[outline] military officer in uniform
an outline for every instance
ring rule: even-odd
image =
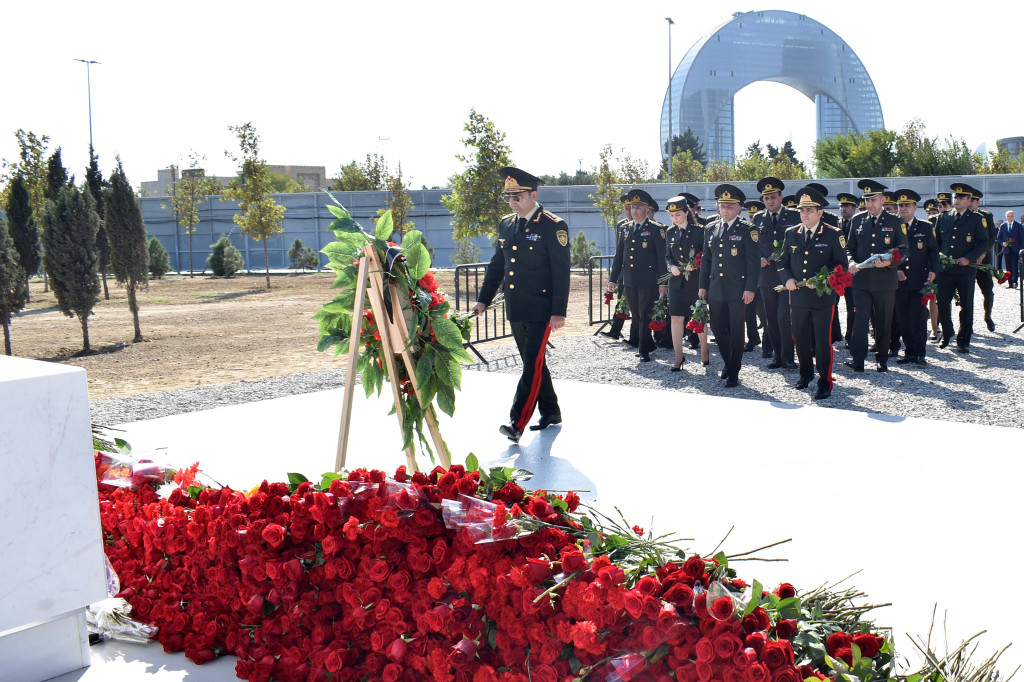
[[[984,193],[972,187],[972,195],[971,206],[972,210],[981,215],[989,238],[989,245],[977,262],[988,265],[993,265],[993,249],[998,231],[993,214],[988,210],[979,208],[980,200]],[[996,327],[992,317],[992,312],[994,301],[994,286],[993,279],[990,273],[979,269],[975,274],[978,285],[983,295],[983,303],[984,319],[989,330],[994,332]]]
[[[686,323],[692,312],[690,307],[696,302],[699,276],[697,272],[693,271],[692,262],[704,247],[704,232],[702,226],[698,225],[686,199],[682,195],[669,198],[665,209],[669,212],[673,225],[667,229],[666,264],[671,276],[668,283],[670,325],[675,359],[670,371],[679,371],[684,361],[683,348],[683,338]]]
[[[770,369],[786,368],[796,369],[790,309],[790,296],[788,292],[778,292],[773,288],[783,283],[778,274],[779,260],[771,260],[776,249],[775,244],[784,245],[786,229],[800,223],[800,214],[796,211],[782,206],[782,192],[785,186],[779,178],[765,177],[758,180],[757,187],[766,208],[754,217],[753,224],[758,230],[760,272],[757,284],[765,311],[765,334],[769,340],[766,345],[774,349],[774,360],[766,366]]]
[[[697,224],[702,227],[706,226],[710,219],[702,215],[701,200],[694,194],[686,192],[683,192],[679,194],[686,199],[696,220]]]
[[[852,228],[853,218],[858,209],[859,199],[855,195],[843,192],[836,195],[840,208],[840,218],[838,226],[841,230],[846,241],[849,241]],[[845,290],[843,298],[846,310],[846,331],[843,337],[848,347],[851,330],[853,326],[854,314],[853,291],[851,286]],[[839,337],[833,337],[834,343]]]
[[[785,234],[783,255],[776,270],[791,296],[792,323],[800,372],[800,378],[794,387],[802,391],[811,383],[816,365],[818,380],[814,400],[829,398],[833,387],[832,370],[831,323],[836,311],[837,296],[833,292],[819,297],[813,286],[798,287],[797,282],[817,275],[824,266],[830,273],[838,266],[848,267],[845,238],[839,228],[825,224],[821,217],[828,201],[817,191],[809,186],[798,190],[801,225],[788,228]]]
[[[841,217],[829,210],[823,210],[821,219],[824,224],[834,227],[840,227],[841,221]],[[838,315],[838,311],[837,314],[832,316],[831,331],[831,337],[834,343],[843,337]],[[827,188],[820,183],[810,182],[805,186],[816,191],[827,201],[829,193]]]
[[[765,206],[761,201],[755,200],[749,200],[744,203],[744,207],[747,212],[747,218],[752,222],[757,213],[764,210]]]
[[[625,193],[620,196],[620,202],[623,207],[624,217],[616,223],[614,230],[615,240],[616,248],[625,234],[625,226],[631,221],[630,209],[626,202],[629,195]],[[599,332],[602,335],[615,340],[621,339],[621,331],[624,325],[625,319],[618,317],[613,317],[612,321],[608,330]],[[627,343],[634,347],[638,346],[639,335],[636,325],[631,324],[631,328]],[[616,293],[622,293],[622,286],[621,281],[616,283]]]
[[[655,347],[672,350],[674,348],[671,335],[671,331],[670,326],[656,332],[651,332],[655,343]],[[652,226],[659,230],[660,233],[665,236],[667,242],[667,231],[669,226],[656,220],[656,216],[660,208],[657,202],[652,198],[648,208],[648,217]],[[667,295],[667,288],[664,293]]]
[[[925,365],[928,307],[923,303],[921,289],[936,278],[939,268],[939,254],[933,226],[929,221],[917,219],[914,215],[921,195],[909,189],[898,189],[893,193],[900,216],[907,227],[909,250],[908,257],[897,266],[898,284],[896,296],[896,318],[900,319],[898,333],[903,337],[904,355],[896,360],[897,364],[915,363],[920,366]],[[898,339],[893,338],[894,345],[898,345]]]
[[[721,373],[727,387],[738,386],[738,375],[742,362],[745,306],[753,302],[760,269],[759,233],[753,225],[739,217],[745,197],[739,189],[729,184],[720,184],[715,191],[719,218],[707,226],[704,241],[705,246],[701,264],[698,297],[708,300],[712,326],[725,367]]]
[[[510,413],[510,422],[498,430],[514,442],[518,442],[535,409],[539,405],[540,421],[530,429],[542,429],[562,421],[559,405],[545,361],[545,351],[550,333],[564,326],[569,294],[570,252],[567,225],[564,220],[545,210],[537,201],[537,188],[542,182],[533,175],[513,167],[504,167],[500,172],[504,180],[504,195],[514,212],[500,220],[497,233],[497,248],[489,263],[474,311],[480,313],[490,304],[500,287],[504,287],[507,316],[523,363],[523,370]]]
[[[891,320],[895,301],[895,291],[898,283],[892,250],[899,250],[901,259],[906,256],[907,241],[902,222],[894,215],[884,210],[885,186],[871,179],[862,179],[858,184],[866,204],[866,211],[854,216],[847,248],[850,260],[849,272],[853,273],[855,317],[850,339],[851,360],[843,363],[855,372],[863,372],[865,359],[868,351],[868,327],[873,315],[874,319],[877,372],[887,372]],[[856,265],[874,255],[888,253],[888,258],[879,258],[862,271]]]
[[[641,362],[650,362],[650,353],[656,348],[649,326],[652,317],[654,304],[662,293],[667,293],[667,286],[658,284],[658,280],[666,273],[665,252],[665,227],[649,219],[649,210],[654,201],[646,191],[634,188],[628,193],[627,202],[631,209],[632,221],[627,225],[625,236],[617,247],[610,274],[610,282],[615,282],[621,274],[633,325],[639,325],[639,357]]]
[[[974,189],[964,183],[957,183],[951,186],[953,197],[953,209],[940,214],[936,221],[935,232],[940,253],[952,258],[957,262],[948,270],[940,270],[937,276],[937,297],[942,335],[939,347],[946,348],[954,334],[951,310],[954,291],[959,295],[960,303],[959,328],[956,334],[957,349],[962,353],[968,353],[973,329],[973,308],[976,277],[974,268],[969,267],[970,263],[977,262],[988,247],[988,233],[981,216],[969,208]]]
[[[923,207],[926,215],[926,219],[934,224],[933,218],[939,214],[939,207],[938,202],[934,199],[929,199],[924,202]]]

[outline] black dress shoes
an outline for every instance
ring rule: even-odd
[[[970,352],[969,346],[965,345],[962,345],[958,344],[957,347],[957,351],[963,354],[969,354]]]
[[[819,385],[813,399],[818,400],[829,398],[831,394],[831,390],[826,387],[828,386]]]
[[[783,367],[784,365],[782,361],[775,359],[765,367],[768,369],[778,369]]]
[[[613,333],[609,331],[602,331],[598,333],[605,337],[614,340],[618,340],[622,338],[620,334]]]
[[[786,369],[791,370],[799,369],[799,365],[794,361],[787,361],[784,365],[785,370]]]
[[[720,377],[725,380],[728,376],[728,370],[724,368],[721,372]]]
[[[909,356],[905,355],[900,357],[896,360],[896,364],[902,365],[910,363],[915,362],[916,358],[913,356]]]
[[[914,363],[917,366],[927,366],[927,362],[924,356],[917,356],[919,357],[915,358]]]
[[[942,349],[946,348],[949,345],[950,337],[943,337],[939,344],[939,348]]]
[[[805,389],[810,385],[811,378],[807,377],[801,377],[795,385],[795,389],[801,390]]]
[[[644,352],[639,354],[638,355],[640,362],[650,362],[651,360],[649,353]]]
[[[537,431],[546,429],[550,425],[562,424],[562,419],[560,415],[554,415],[552,416],[542,416],[538,423],[529,427],[530,431]]]
[[[733,377],[726,378],[724,385],[725,387],[729,388],[737,386],[739,383],[737,378]]]
[[[501,425],[499,428],[499,432],[513,442],[518,443],[522,433],[512,424],[507,425]]]
[[[852,360],[848,360],[843,362],[844,366],[849,368],[853,371],[857,373],[864,373],[864,366],[862,362],[859,363]]]
[[[773,357],[774,353],[772,349],[767,347],[763,347],[762,350],[762,358],[768,358]]]
[[[994,332],[996,328],[996,326],[994,322],[991,318],[989,318],[985,320],[989,331]]]
[[[878,362],[876,366],[876,371],[880,373],[887,372],[888,372],[888,370],[887,363]]]
[[[748,341],[743,348],[744,352],[751,352],[758,344],[759,346],[759,341]]]

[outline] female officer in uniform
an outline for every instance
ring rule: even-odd
[[[693,264],[694,257],[703,250],[703,230],[697,223],[684,196],[675,196],[668,200],[666,208],[670,215],[673,224],[667,231],[666,262],[671,276],[669,280],[669,309],[675,361],[670,371],[679,371],[685,359],[683,355],[683,338],[685,326],[697,297],[699,275]],[[706,344],[706,332],[702,341],[702,354]]]

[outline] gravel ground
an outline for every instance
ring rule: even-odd
[[[553,378],[638,387],[781,402],[796,405],[810,404],[885,414],[1024,428],[1024,332],[1012,333],[1021,320],[1017,292],[997,286],[993,317],[998,331],[988,332],[982,319],[980,291],[975,298],[976,323],[969,356],[956,352],[953,344],[942,350],[929,341],[927,366],[897,365],[893,357],[888,374],[873,372],[873,357],[869,355],[865,374],[854,374],[840,364],[850,356],[841,343],[834,345],[836,386],[830,399],[813,402],[814,382],[804,392],[793,388],[799,372],[763,369],[770,360],[761,358],[760,347],[745,355],[738,387],[726,389],[718,377],[722,367],[715,345],[711,343],[711,364],[703,368],[697,351],[687,348],[683,372],[671,373],[672,350],[658,349],[650,363],[640,363],[631,347],[599,336],[586,335],[555,337],[547,359]],[[94,423],[112,425],[235,404],[335,388],[344,385],[343,369],[296,374],[284,377],[209,386],[105,400],[90,405]],[[514,347],[506,341],[484,343],[477,348],[490,361],[489,365],[477,364],[473,370],[518,373],[522,368]]]

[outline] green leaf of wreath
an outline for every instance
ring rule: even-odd
[[[431,324],[434,334],[438,341],[446,348],[452,351],[462,348],[462,336],[458,326],[450,320],[445,318],[437,318],[431,320]]]
[[[385,240],[389,239],[394,229],[394,227],[391,210],[388,210],[380,216],[377,222],[374,235],[378,239]]]
[[[431,261],[429,253],[422,243],[417,245],[405,252],[407,266],[410,274],[410,278],[417,281],[424,277],[429,270],[431,265]]]
[[[458,348],[448,348],[447,351],[453,358],[459,362],[472,365],[476,363],[471,355],[461,346]]]
[[[438,387],[437,398],[437,402],[438,406],[443,412],[449,416],[453,416],[455,405],[455,400],[454,389],[450,386],[442,384]]]
[[[453,360],[447,360],[443,358],[438,358],[439,362],[435,362],[435,370],[439,379],[444,385],[452,387],[456,389],[461,389],[461,383],[462,373],[461,366]]]
[[[401,245],[403,252],[408,251],[417,245],[422,244],[422,233],[417,230],[411,230],[405,234],[402,240]]]

